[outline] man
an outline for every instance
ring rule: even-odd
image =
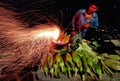
[[[85,33],[86,33],[88,29],[92,28],[95,29],[96,32],[98,29],[99,24],[98,17],[97,13],[95,12],[99,9],[98,6],[94,3],[90,3],[89,7],[86,9],[81,9],[76,12],[72,19],[72,24],[71,22],[72,26],[72,30],[75,30],[75,33],[80,34],[78,33],[82,34],[83,39],[85,37]]]

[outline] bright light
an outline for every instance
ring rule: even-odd
[[[48,28],[42,28],[41,31],[37,32],[37,34],[35,34],[36,39],[37,38],[41,37],[45,38],[43,37],[51,38],[53,40],[51,41],[56,41],[58,38],[60,34],[60,29],[56,26],[52,26],[54,27],[48,27],[50,28],[46,27]]]

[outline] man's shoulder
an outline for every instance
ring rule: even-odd
[[[97,17],[98,16],[96,12],[94,12],[93,15],[93,17]]]
[[[78,12],[81,13],[86,13],[86,10],[84,9],[79,9]]]

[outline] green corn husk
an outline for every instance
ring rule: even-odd
[[[54,71],[54,76],[56,76],[57,77],[59,73],[59,71],[58,67],[59,67],[57,63],[53,65]]]
[[[109,59],[114,60],[120,60],[120,56],[118,55],[113,55],[103,54],[102,56]]]
[[[67,72],[68,74],[69,79],[71,76],[71,69],[70,65],[66,62],[65,61],[66,69]]]
[[[74,74],[75,78],[76,77],[78,72],[78,68],[76,67],[73,68]]]
[[[87,61],[88,64],[91,69],[95,72],[95,70],[93,64],[93,59],[92,58],[88,58]]]
[[[53,63],[60,63],[62,60],[61,54],[59,53],[58,53],[54,55],[54,59]]]
[[[74,64],[75,62],[78,68],[79,66],[79,69],[82,65],[82,63],[79,56],[74,52],[72,52],[72,57]]]
[[[85,72],[84,71],[84,68],[82,64],[81,67],[77,70],[81,73]]]
[[[67,53],[65,57],[65,61],[71,64],[72,67],[74,67],[74,63],[73,63],[71,54]]]
[[[61,61],[59,64],[59,66],[62,72],[65,73],[66,73],[66,70],[64,61]]]
[[[51,54],[50,53],[47,60],[47,64],[50,68],[53,64],[53,55]]]
[[[82,74],[82,81],[85,81],[85,74]]]
[[[61,72],[67,75],[68,75],[69,79],[72,75],[72,71],[74,74],[74,76],[76,76],[78,72],[79,71],[82,76],[81,76],[84,81],[85,79],[85,73],[87,73],[91,76],[93,77],[95,73],[96,74],[97,74],[100,79],[102,76],[102,72],[105,72],[112,77],[114,74],[113,70],[112,69],[119,71],[120,71],[120,56],[118,55],[109,55],[106,53],[100,55],[92,49],[93,48],[88,45],[90,44],[84,41],[78,36],[76,37],[71,40],[71,44],[69,45],[71,45],[70,52],[68,46],[65,46],[61,48],[58,50],[56,49],[53,57],[52,53],[48,58],[48,65],[47,63],[48,68],[46,67],[43,68],[46,76],[50,73],[51,76],[53,77],[57,76],[57,77],[59,76]],[[93,42],[92,44],[97,47],[97,42]],[[100,65],[99,60],[102,61]],[[74,52],[76,54],[71,54]],[[98,63],[99,63],[98,65],[97,63]],[[76,49],[73,49],[74,48]]]
[[[80,57],[84,56],[84,51],[82,50],[76,50],[75,53]]]
[[[108,66],[106,66],[104,62],[102,61],[104,60],[101,60],[102,66],[103,73],[104,71],[111,77],[113,77],[114,73]]]
[[[93,65],[95,69],[95,71],[98,76],[98,78],[100,78],[101,80],[102,76],[102,71],[101,66],[97,63],[93,62]]]
[[[105,59],[107,60],[104,60],[104,63],[109,67],[115,70],[119,70],[120,72],[120,61],[113,60],[109,59]]]
[[[54,68],[52,66],[50,69],[50,74],[52,78],[54,75]]]
[[[96,46],[94,47],[97,48],[100,46],[97,41],[92,41],[92,43],[91,41],[92,45]]]
[[[105,66],[104,69],[105,67],[104,71],[111,77],[115,76],[114,75],[114,73],[109,67]]]
[[[81,60],[84,67],[87,73],[89,73],[92,77],[93,75],[93,74],[90,69],[88,65],[87,61],[85,57],[81,57]]]
[[[98,54],[94,51],[92,49],[86,42],[81,42],[83,43],[79,44],[79,47],[74,51],[79,51],[79,52],[83,50],[83,53],[84,51],[90,55],[95,56]]]
[[[43,73],[44,71],[46,78],[48,75],[48,71],[49,73],[48,68],[45,64],[43,67]]]

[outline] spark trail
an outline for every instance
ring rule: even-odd
[[[26,67],[31,67],[35,65],[35,64],[39,62],[41,65],[44,64],[45,60],[46,60],[47,56],[52,49],[53,49],[53,41],[57,40],[58,36],[59,36],[60,30],[58,25],[52,23],[50,24],[38,25],[34,27],[30,28],[25,27],[22,23],[14,18],[14,15],[17,14],[13,12],[0,7],[0,42],[0,79],[3,75],[7,76],[11,75],[13,73],[18,73]]]

